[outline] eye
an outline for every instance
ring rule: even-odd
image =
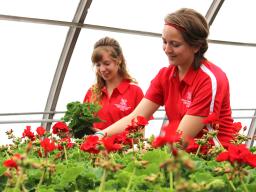
[[[167,41],[164,39],[162,39],[163,44],[167,44]]]
[[[177,47],[181,46],[181,43],[175,41],[171,41],[170,44],[170,46],[177,48]]]

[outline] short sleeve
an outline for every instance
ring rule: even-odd
[[[151,82],[149,87],[146,93],[145,98],[146,98],[160,105],[164,105],[163,90],[162,83],[160,83],[164,80],[162,79],[164,71],[163,70],[165,69],[161,69],[159,72]]]

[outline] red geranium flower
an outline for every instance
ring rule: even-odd
[[[26,126],[26,130],[25,128],[24,131],[22,134],[22,138],[28,137],[31,141],[34,141],[35,140],[35,136],[33,132],[31,132],[31,126]]]
[[[148,121],[142,116],[137,116],[137,118],[133,118],[131,121],[131,124],[126,127],[125,131],[127,131],[131,133],[131,132],[135,132],[144,127],[148,124]]]
[[[81,143],[80,150],[90,153],[96,154],[100,152],[99,148],[98,150],[99,141],[99,137],[95,135],[91,135],[87,136],[82,144]]]
[[[57,124],[56,122],[54,126],[53,124],[52,131],[53,134],[68,133],[69,131],[69,127],[65,124],[67,123],[61,122],[57,122]]]
[[[43,136],[44,135],[46,131],[45,128],[40,126],[40,127],[37,128],[36,131],[39,136]]]
[[[42,148],[44,149],[45,156],[50,152],[56,149],[56,145],[55,145],[54,141],[52,141],[48,138],[44,138],[40,143]]]
[[[66,146],[67,149],[69,149],[73,147],[74,143],[72,143],[70,138],[68,137],[64,138],[63,138],[59,140],[58,141],[58,148],[59,150],[63,150],[63,146]]]
[[[239,132],[241,130],[242,126],[241,122],[234,122],[233,125],[236,132]]]
[[[228,161],[232,164],[236,163],[235,162],[241,165],[242,164],[247,164],[253,167],[256,167],[256,155],[251,153],[249,149],[247,148],[245,144],[233,145],[235,144],[230,144],[227,151],[225,151],[221,153],[216,157],[216,161]]]
[[[152,146],[156,148],[159,147],[160,147],[166,144],[171,144],[171,145],[176,142],[180,141],[182,133],[181,132],[179,133],[175,132],[173,128],[172,129],[171,125],[168,125],[164,127],[163,126],[160,136],[156,137],[152,144]]]
[[[110,136],[112,137],[106,137],[102,138],[102,141],[104,146],[108,153],[112,152],[113,151],[117,151],[121,149],[122,147],[122,145],[117,143],[115,143],[115,136]]]
[[[132,139],[128,137],[127,137],[129,133],[130,132],[124,131],[118,134],[113,135],[112,137],[114,137],[114,142],[120,144],[132,146]]]
[[[21,159],[21,155],[19,154],[15,154],[12,158],[8,159],[3,162],[3,166],[7,167],[8,168],[13,168],[18,169],[17,160],[20,160]]]
[[[145,117],[141,116],[137,116],[137,125],[142,126],[146,126],[148,123],[148,121]]]

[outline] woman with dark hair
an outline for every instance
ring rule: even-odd
[[[169,127],[173,133],[180,132],[184,140],[188,142],[188,139],[195,138],[200,138],[203,134],[203,129],[211,130],[218,129],[218,135],[210,143],[213,145],[222,145],[226,146],[233,139],[236,129],[233,125],[233,120],[231,116],[229,84],[226,74],[217,66],[206,59],[204,55],[208,48],[207,39],[209,32],[208,24],[202,15],[193,9],[184,8],[166,16],[162,34],[163,49],[167,56],[169,61],[169,66],[162,68],[152,81],[147,91],[145,96],[132,113],[118,121],[101,132],[95,133],[98,135],[111,135],[123,131],[133,118],[139,116],[143,116],[149,119],[160,106],[164,106],[169,122]],[[213,122],[218,122],[216,126],[212,126]]]

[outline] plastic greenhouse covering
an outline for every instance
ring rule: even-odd
[[[235,191],[256,192],[256,77],[256,65],[255,61],[256,49],[255,7],[256,1],[252,0],[0,0],[0,149],[0,191],[41,192],[79,191],[116,192],[134,192],[149,191],[172,192]],[[94,103],[83,103],[86,92],[96,81],[96,73],[102,63],[93,65],[91,58],[95,42],[106,36],[116,39],[121,45],[130,75],[135,78],[145,95],[151,81],[162,68],[169,66],[171,62],[179,67],[179,78],[183,68],[188,66],[198,47],[193,47],[181,36],[180,29],[187,29],[169,22],[163,34],[164,19],[166,15],[181,8],[191,8],[201,13],[206,18],[210,31],[208,38],[208,49],[204,56],[223,70],[229,81],[232,118],[230,118],[230,108],[225,108],[229,97],[221,97],[224,101],[221,106],[222,122],[215,119],[217,98],[221,93],[212,85],[212,91],[207,92],[210,88],[209,84],[199,91],[202,98],[199,103],[202,114],[204,104],[208,101],[209,117],[202,117],[185,115],[180,127],[185,132],[173,131],[173,124],[178,124],[176,119],[169,114],[174,112],[161,106],[149,121],[141,116],[127,116],[131,123],[126,127],[119,126],[126,130],[120,134],[113,134],[114,130],[104,134],[104,130],[91,132],[95,118]],[[168,100],[167,104],[174,105],[174,110],[178,111],[180,119],[184,117],[185,111],[193,111],[190,103],[194,104],[194,91],[184,89],[180,85],[185,85],[188,72],[183,79],[164,77],[173,82],[161,81],[161,90],[165,95],[165,82],[179,84],[180,93]],[[196,74],[208,75],[207,83],[222,75],[208,68],[206,63]],[[138,109],[147,117],[151,117],[150,110],[154,110],[159,104],[143,100],[149,108]],[[122,96],[121,102],[112,104],[120,110],[128,108]],[[68,107],[71,102],[84,107],[76,111],[69,111]],[[239,131],[230,142],[224,142],[232,136],[225,130]],[[202,118],[206,129],[199,130],[200,122]],[[185,136],[196,134],[196,130],[201,132],[192,139]],[[223,84],[215,83],[219,87],[227,87],[224,80]],[[80,131],[88,132],[93,134],[79,135]],[[65,119],[67,112],[70,112],[69,120]],[[167,120],[167,113],[171,123],[167,126]],[[186,97],[182,97],[182,91],[186,93]],[[109,70],[106,76],[112,76]],[[178,98],[177,106],[174,98]],[[107,113],[113,110],[109,107]],[[84,122],[87,117],[89,122]]]
[[[66,109],[66,104],[72,101],[82,101],[86,91],[95,81],[95,75],[91,60],[91,55],[94,43],[100,38],[106,36],[113,37],[119,41],[122,46],[128,65],[129,71],[136,78],[145,93],[151,80],[160,68],[168,64],[162,48],[161,34],[163,25],[163,19],[166,14],[183,7],[193,8],[206,16],[210,26],[209,47],[206,57],[224,70],[229,79],[230,85],[231,104],[234,120],[242,122],[243,125],[248,127],[246,134],[251,136],[255,134],[256,96],[255,82],[256,66],[255,60],[256,48],[256,29],[254,25],[256,16],[255,7],[255,1],[248,0],[138,0],[8,0],[0,0],[0,80],[1,84],[0,105],[0,145],[8,142],[5,132],[9,129],[13,129],[16,135],[20,135],[25,127],[30,124],[32,128],[42,125],[48,127],[54,122],[59,120]],[[158,111],[156,116],[160,118],[153,121],[146,127],[146,136],[157,135],[165,115],[163,111]],[[247,145],[252,145],[251,141]]]

